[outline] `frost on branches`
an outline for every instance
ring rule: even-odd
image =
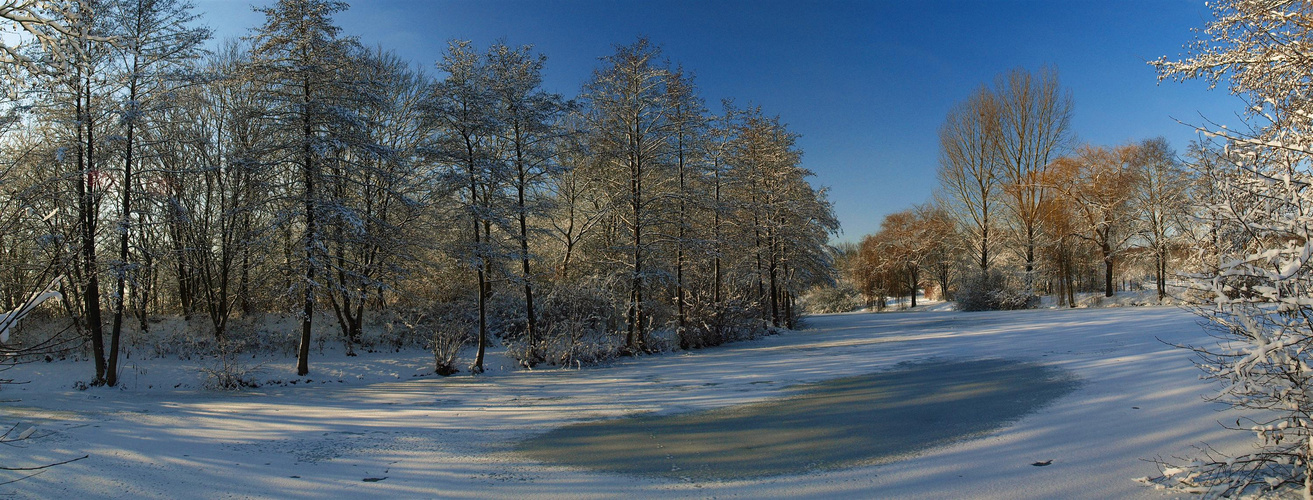
[[[1212,398],[1246,412],[1247,418],[1226,423],[1256,435],[1255,452],[1231,458],[1206,447],[1183,464],[1162,464],[1160,476],[1143,480],[1154,485],[1219,496],[1248,496],[1302,490],[1305,498],[1313,498],[1313,368],[1309,357],[1313,341],[1313,270],[1307,263],[1313,254],[1313,155],[1313,103],[1307,77],[1313,69],[1313,62],[1305,55],[1313,51],[1313,8],[1302,2],[1263,0],[1228,0],[1211,5],[1216,17],[1190,47],[1192,55],[1179,61],[1155,60],[1161,79],[1204,79],[1214,86],[1221,83],[1247,103],[1248,126],[1242,132],[1216,124],[1200,130],[1221,145],[1200,155],[1198,173],[1207,186],[1196,207],[1204,232],[1200,248],[1202,269],[1192,282],[1213,301],[1198,311],[1210,321],[1220,341],[1216,345],[1193,348],[1207,377],[1220,381],[1224,388]]]

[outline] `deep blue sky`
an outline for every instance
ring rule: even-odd
[[[805,166],[817,173],[811,183],[827,187],[844,230],[837,241],[855,241],[876,230],[882,216],[929,200],[937,185],[938,129],[949,109],[980,85],[1012,67],[1054,66],[1075,100],[1073,130],[1079,141],[1109,146],[1161,135],[1182,151],[1195,134],[1176,120],[1198,125],[1202,116],[1223,123],[1235,123],[1242,103],[1220,90],[1208,91],[1203,83],[1157,82],[1154,70],[1145,63],[1164,55],[1175,58],[1212,16],[1201,0],[915,1],[695,1],[543,0],[538,1],[464,0],[357,0],[337,21],[347,34],[357,36],[368,46],[381,45],[430,70],[450,38],[470,39],[482,48],[501,38],[514,45],[531,44],[547,56],[546,85],[551,90],[573,98],[603,56],[643,35],[660,44],[670,60],[694,72],[702,96],[714,112],[722,98],[733,98],[739,105],[758,104],[769,114],[777,114],[799,135]],[[265,0],[198,0],[197,5],[218,38],[241,36],[263,19],[249,7]]]

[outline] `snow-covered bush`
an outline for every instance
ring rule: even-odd
[[[1006,276],[997,271],[991,271],[987,273],[975,273],[964,278],[954,298],[960,311],[1014,310],[1030,308],[1035,305],[1035,300],[1021,289],[1010,282]]]
[[[237,354],[275,353],[285,355],[294,355],[297,344],[296,337],[287,333],[295,330],[294,322],[298,321],[293,315],[261,314],[230,319],[223,339],[216,338],[213,327],[208,318],[196,317],[189,319],[179,316],[153,316],[147,321],[152,325],[148,331],[142,331],[138,328],[125,328],[125,350],[129,355],[158,358],[169,357],[186,360],[219,356],[226,352]],[[330,327],[324,320],[315,332],[316,337],[323,336],[322,329]]]
[[[419,330],[415,327],[416,319],[422,316],[423,312],[415,307],[396,307],[377,312],[373,320],[378,324],[377,329],[365,329],[362,345],[367,351],[384,349],[396,352],[409,348],[423,348],[432,344],[432,335]]]
[[[708,300],[692,301],[689,311],[689,329],[685,332],[686,344],[683,348],[697,348],[714,346],[736,341],[754,339],[774,332],[766,321],[761,320],[762,315],[760,306],[753,301],[746,301],[735,296],[724,301],[718,312],[715,308],[713,302]]]
[[[818,314],[855,311],[864,305],[860,292],[850,284],[845,281],[841,281],[835,286],[818,286],[813,288],[806,294],[801,302],[802,307],[807,313]]]
[[[539,330],[534,363],[563,366],[579,366],[606,361],[619,355],[623,346],[623,337],[614,332],[620,322],[610,291],[605,283],[586,280],[580,283],[559,285],[540,297],[536,309]],[[526,337],[521,330],[518,335],[507,335],[507,355],[524,365],[529,360],[529,348]]]
[[[1210,296],[1213,303],[1197,310],[1210,321],[1219,343],[1194,347],[1200,368],[1224,387],[1212,399],[1249,412],[1246,418],[1233,421],[1236,429],[1255,433],[1255,452],[1226,457],[1210,450],[1180,466],[1163,464],[1162,474],[1145,482],[1219,496],[1244,496],[1286,489],[1302,489],[1305,498],[1313,498],[1313,310],[1313,144],[1313,99],[1308,95],[1307,78],[1313,71],[1313,11],[1306,3],[1271,0],[1223,0],[1212,5],[1216,18],[1204,32],[1206,38],[1191,45],[1194,55],[1181,61],[1156,60],[1161,78],[1204,78],[1214,85],[1227,79],[1230,91],[1250,102],[1248,131],[1219,127],[1208,132],[1222,147],[1199,147],[1195,157],[1200,184],[1197,195],[1198,225],[1206,229],[1197,248],[1202,269],[1193,279],[1193,288]]]

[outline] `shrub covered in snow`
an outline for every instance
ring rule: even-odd
[[[623,337],[615,332],[621,321],[605,282],[586,280],[580,283],[558,285],[539,298],[536,309],[539,331],[534,352],[535,359],[530,360],[530,349],[523,328],[509,330],[504,340],[507,344],[507,355],[526,366],[539,363],[561,366],[579,366],[605,361],[618,356],[623,346]]]
[[[697,348],[714,346],[736,341],[754,339],[774,332],[768,322],[761,320],[760,305],[737,298],[725,301],[718,314],[709,302],[704,302],[702,307],[690,308],[690,328],[684,333],[688,344],[683,348]]]
[[[806,313],[821,314],[854,311],[864,306],[864,302],[859,291],[849,283],[841,280],[836,286],[821,286],[813,287],[803,298],[801,303]]]
[[[998,271],[991,271],[987,273],[976,273],[964,278],[954,300],[958,303],[959,310],[966,311],[1010,310],[1024,309],[1034,307],[1037,301],[1009,281],[1007,277]]]

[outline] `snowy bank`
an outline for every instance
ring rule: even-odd
[[[24,466],[88,454],[92,457],[4,487],[21,497],[56,498],[139,496],[147,498],[496,497],[539,498],[652,497],[787,497],[1158,498],[1167,495],[1131,481],[1158,472],[1149,459],[1191,453],[1190,445],[1205,441],[1225,451],[1247,448],[1250,435],[1225,431],[1216,422],[1236,417],[1199,397],[1217,389],[1199,379],[1188,353],[1160,342],[1196,343],[1209,341],[1192,314],[1170,307],[969,313],[845,314],[810,317],[808,330],[706,350],[624,360],[612,366],[580,370],[496,371],[481,376],[415,377],[420,365],[399,359],[391,382],[363,380],[264,387],[235,394],[199,390],[75,389],[50,383],[5,387],[4,419],[35,423],[39,429],[9,466]],[[1083,382],[1076,390],[1011,425],[974,439],[954,442],[893,463],[730,481],[639,477],[543,463],[516,452],[514,444],[567,424],[646,413],[665,415],[760,402],[789,395],[788,386],[889,370],[899,363],[932,359],[999,359],[1034,362],[1070,371]],[[80,363],[26,364],[6,373],[19,381],[87,368]],[[386,366],[387,356],[330,360],[343,374]],[[152,378],[151,359],[133,362]]]

